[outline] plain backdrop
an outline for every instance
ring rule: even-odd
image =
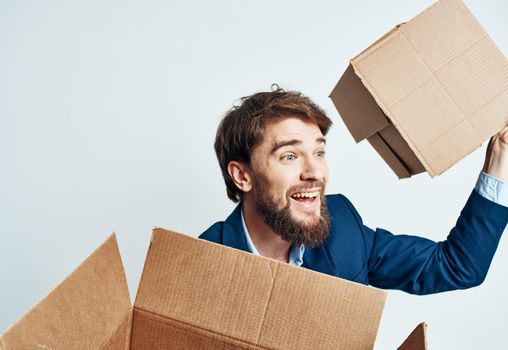
[[[328,137],[327,155],[331,174],[327,193],[344,193],[354,203],[368,226],[386,228],[398,233],[414,233],[436,240],[444,240],[473,188],[483,162],[485,145],[436,179],[424,174],[403,180],[398,179],[367,142],[354,143],[328,96],[352,57],[400,22],[409,20],[433,3],[429,0],[339,1],[143,1],[139,0],[85,1],[1,1],[0,6],[0,333],[17,320],[90,254],[113,230],[117,234],[132,298],[134,298],[153,226],[159,226],[196,236],[214,222],[225,219],[235,205],[228,200],[212,146],[216,128],[223,114],[243,96],[269,89],[272,83],[305,93],[326,110],[335,123]],[[504,236],[485,282],[479,288],[421,297],[390,290],[376,343],[376,349],[394,349],[420,321],[428,321],[430,349],[497,349],[506,347],[508,280],[508,242]],[[466,0],[467,5],[504,53],[508,52],[508,2],[501,0]]]

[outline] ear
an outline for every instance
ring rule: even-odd
[[[250,171],[250,167],[244,163],[239,161],[230,161],[227,168],[228,172],[236,186],[243,192],[249,192],[252,188],[252,177]]]

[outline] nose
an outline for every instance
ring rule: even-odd
[[[322,181],[325,179],[327,172],[327,165],[325,160],[321,158],[309,157],[305,159],[301,173],[300,178],[303,181],[310,181],[308,180],[317,181]]]

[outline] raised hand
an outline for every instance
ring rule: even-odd
[[[488,174],[508,184],[508,126],[507,126],[492,137],[487,148],[486,156],[483,171]]]

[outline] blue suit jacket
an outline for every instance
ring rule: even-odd
[[[303,267],[364,284],[369,284],[380,288],[397,289],[416,294],[427,294],[456,289],[463,289],[478,285],[484,280],[501,236],[508,221],[508,208],[490,201],[473,191],[459,217],[455,227],[451,231],[446,241],[437,243],[421,237],[405,235],[395,235],[383,229],[373,230],[363,225],[361,218],[349,200],[342,195],[328,195],[326,199],[331,221],[330,235],[322,245],[314,248],[306,248],[303,259]],[[200,238],[249,252],[241,219],[241,209],[240,204],[224,222],[217,222],[203,233]]]

